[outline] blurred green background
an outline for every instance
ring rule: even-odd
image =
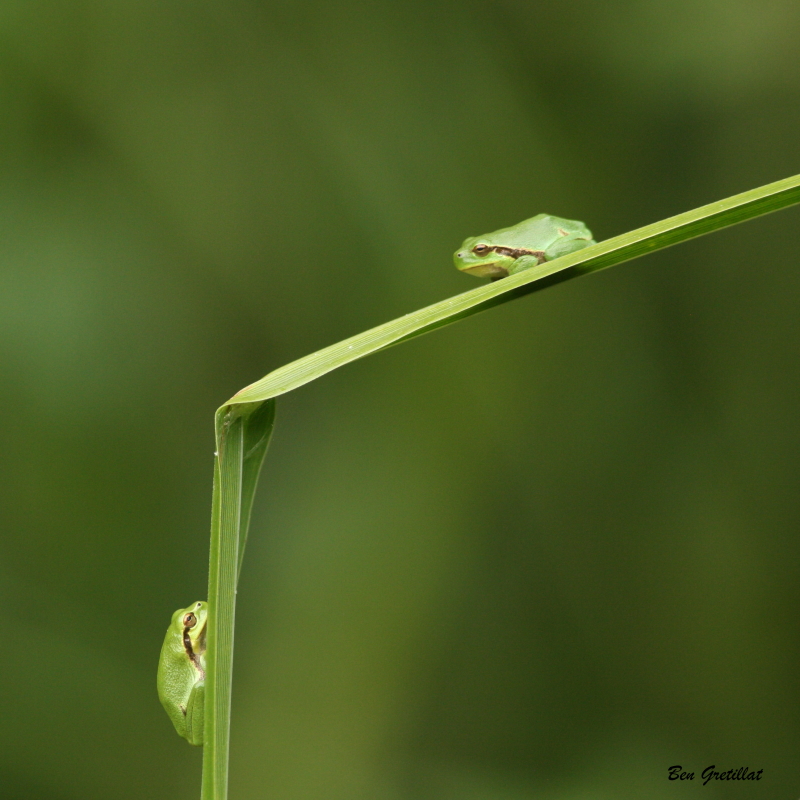
[[[176,736],[155,695],[156,661],[170,614],[206,595],[214,410],[243,385],[313,350],[479,284],[454,269],[450,255],[463,239],[544,212],[586,221],[599,240],[800,171],[800,5],[794,0],[567,3],[482,0],[467,2],[229,2],[5,0],[0,7],[0,242],[3,435],[1,594],[0,793],[4,799],[198,798],[201,754]],[[799,467],[800,209],[794,208],[523,299],[343,369],[278,400],[278,424],[261,482],[240,589],[232,730],[231,797],[291,800],[582,800],[590,798],[797,797],[800,792]],[[761,783],[670,783],[668,766],[703,767],[764,769]]]

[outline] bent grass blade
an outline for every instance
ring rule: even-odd
[[[202,800],[226,800],[236,589],[257,481],[274,424],[275,398],[353,361],[561,281],[588,274],[800,202],[800,175],[757,188],[609,239],[574,253],[440,302],[354,336],[284,366],[241,390],[218,410],[215,418],[217,447],[212,505],[212,522],[208,602],[210,609],[207,649],[206,702]]]

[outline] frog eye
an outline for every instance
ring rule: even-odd
[[[184,616],[183,621],[184,626],[188,628],[193,627],[196,623],[196,618],[193,613],[189,613]]]
[[[492,249],[488,245],[480,243],[474,246],[472,251],[475,255],[482,256],[488,253]]]

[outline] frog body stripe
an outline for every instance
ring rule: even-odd
[[[544,251],[521,248],[513,248],[500,245],[490,247],[490,250],[499,254],[506,255],[516,259],[522,256],[529,255],[535,256],[540,264],[546,260]]]

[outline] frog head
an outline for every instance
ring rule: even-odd
[[[509,248],[498,247],[479,237],[465,239],[460,249],[454,255],[454,263],[459,270],[478,277],[500,278],[508,276],[516,258],[508,252]]]

